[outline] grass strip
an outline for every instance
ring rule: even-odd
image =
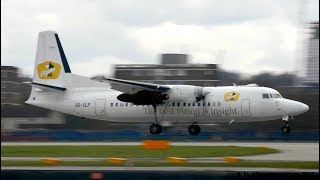
[[[141,147],[143,146],[107,146],[102,146],[1,146],[1,156],[4,157],[117,157],[128,158],[132,157],[137,158],[163,158],[171,156],[182,157],[186,158],[191,157],[211,157],[232,156],[236,156],[257,155],[262,154],[275,153],[279,150],[268,148],[251,147],[229,146],[170,146],[170,148],[166,150],[146,150]]]

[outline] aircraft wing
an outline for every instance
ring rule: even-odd
[[[125,93],[129,94],[133,94],[138,92],[142,90],[154,91],[163,92],[167,91],[171,88],[170,87],[162,85],[141,82],[126,80],[111,78],[107,78],[103,77],[103,80],[110,82],[111,88],[112,89]]]

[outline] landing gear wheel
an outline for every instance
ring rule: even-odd
[[[192,135],[198,135],[200,133],[201,129],[198,125],[190,125],[188,129],[189,134]]]
[[[292,131],[291,130],[290,126],[289,126],[286,125],[282,127],[282,132],[288,134]]]
[[[160,134],[162,131],[162,126],[159,124],[154,123],[154,124],[151,125],[149,129],[151,134]]]

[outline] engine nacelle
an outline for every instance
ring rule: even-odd
[[[199,101],[206,96],[209,92],[205,87],[192,86],[188,85],[172,85],[174,86],[170,86],[170,90],[166,92],[161,93],[161,92],[148,91],[144,90],[138,92],[134,94],[121,94],[116,98],[119,100],[123,102],[130,102],[136,105],[146,105],[163,104],[164,101],[168,100],[172,102],[178,102],[195,103]]]
[[[170,90],[166,93],[169,95],[169,101],[178,102],[195,103],[199,101],[206,96],[209,92],[207,88],[203,87],[187,85],[172,85],[174,86],[170,86]]]
[[[140,91],[135,94],[124,94],[126,93],[120,94],[117,98],[117,99],[123,102],[130,102],[136,105],[147,105],[162,104],[163,102],[164,101],[169,99],[169,98],[168,94],[162,94],[159,92],[147,91],[143,90],[141,91]]]

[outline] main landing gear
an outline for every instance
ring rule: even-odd
[[[198,126],[196,122],[194,123],[193,124],[189,126],[188,131],[190,135],[198,135],[199,134],[201,130],[200,126]]]
[[[162,126],[160,124],[154,123],[150,126],[150,128],[149,129],[151,134],[160,134],[162,131]]]
[[[283,133],[289,134],[291,132],[291,128],[290,128],[288,120],[291,119],[293,119],[293,117],[286,116],[284,117],[283,118],[284,122],[285,120],[285,125],[283,126],[281,130],[282,130]]]
[[[151,134],[161,134],[162,130],[163,129],[158,120],[157,115],[157,108],[155,104],[153,106],[152,104],[154,111],[154,115],[155,121],[154,123],[150,125],[149,130]],[[190,135],[197,135],[199,134],[201,130],[200,126],[197,125],[197,122],[194,122],[193,124],[189,126],[188,131]],[[161,118],[160,121],[162,118],[161,116]]]
[[[156,104],[154,104],[152,105],[154,110],[154,114],[155,122],[150,126],[149,130],[151,134],[161,134],[162,130],[162,127],[159,123],[157,117],[157,109]]]

